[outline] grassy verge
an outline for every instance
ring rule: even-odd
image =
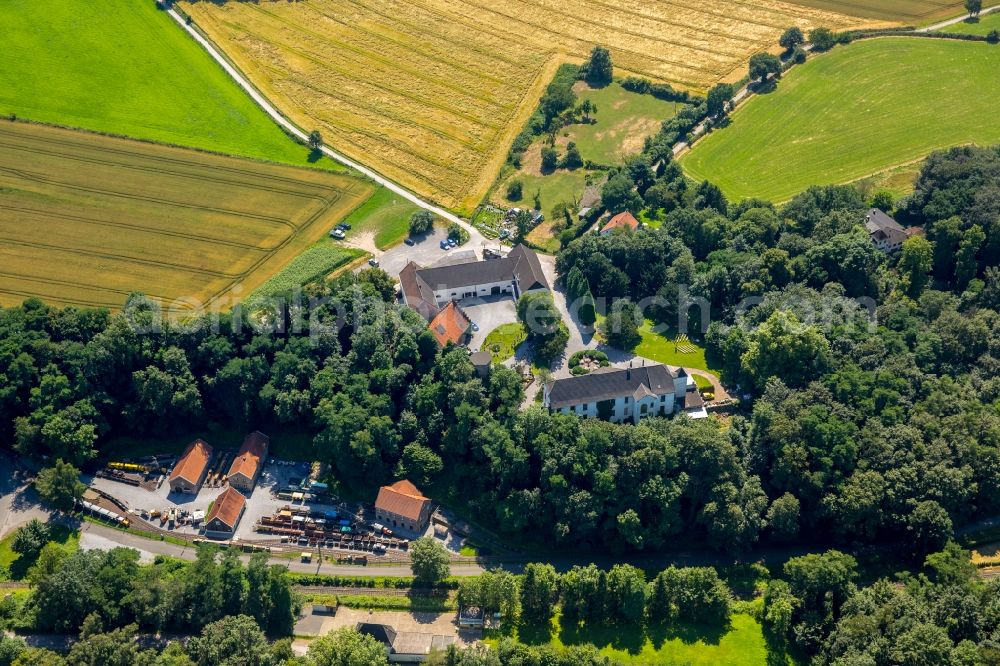
[[[15,531],[0,541],[0,581],[21,581],[26,575],[28,570],[34,563],[34,558],[27,558],[13,551],[12,547]],[[57,523],[50,524],[51,534],[50,543],[57,543],[71,552],[77,550],[79,546],[79,531]]]
[[[773,652],[768,646],[759,623],[750,613],[734,613],[729,626],[724,628],[682,624],[661,628],[646,628],[639,626],[598,626],[562,627],[557,616],[548,631],[544,629],[521,630],[515,633],[518,639],[529,644],[547,644],[557,648],[588,643],[596,645],[602,654],[614,661],[630,666],[671,666],[683,664],[693,666],[747,666],[791,664],[787,656]],[[496,638],[488,638],[487,643],[496,643]]]
[[[147,539],[169,543],[180,546],[194,546],[191,542],[183,539],[163,534],[134,527],[123,527],[119,524],[99,519],[91,515],[83,514],[82,519],[86,522],[97,524]]]
[[[352,226],[350,233],[354,235],[369,233],[373,235],[375,246],[382,251],[403,241],[409,233],[409,220],[412,214],[420,209],[415,204],[384,187],[380,187],[369,199],[344,220]]]
[[[994,30],[1000,30],[1000,11],[994,11],[981,17],[976,21],[965,21],[946,27],[941,31],[950,33],[980,35],[987,35]]]
[[[365,255],[364,251],[343,246],[329,240],[323,240],[309,248],[295,258],[279,273],[268,280],[245,301],[250,308],[264,300],[288,293],[293,289],[325,277],[341,267]]]
[[[733,114],[730,126],[716,131],[698,142],[681,163],[691,178],[713,180],[731,200],[754,196],[777,201],[786,200],[809,185],[850,182],[918,160],[934,150],[966,143],[989,144],[1000,141],[1000,116],[994,112],[994,100],[1000,97],[1000,47],[978,42],[891,37],[860,41],[818,56],[791,71],[770,94],[755,96]],[[954,105],[949,100],[964,100]]]
[[[7,0],[0,15],[0,34],[4,35],[6,57],[0,70],[0,113],[33,120],[296,165],[315,165],[334,170],[343,170],[334,161],[310,156],[310,150],[289,138],[165,12],[158,11],[153,0],[138,2],[131,0],[56,0],[45,4],[43,15],[34,0]]]
[[[517,347],[526,340],[527,335],[523,325],[519,321],[500,325],[488,334],[483,343],[482,349],[489,352],[496,363],[502,362],[514,356]]]
[[[413,612],[434,612],[443,613],[457,610],[457,602],[453,599],[403,596],[395,597],[389,597],[358,595],[317,595],[310,600],[317,603],[330,603],[333,599],[340,605],[353,608],[383,610],[401,610]]]

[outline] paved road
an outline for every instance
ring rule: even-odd
[[[187,24],[184,19],[172,8],[166,11],[230,76],[274,121],[304,143],[308,142],[308,134],[289,120],[261,93],[204,37],[193,27]],[[482,238],[478,231],[470,224],[448,211],[426,201],[375,171],[326,146],[322,146],[320,150],[329,157],[363,174],[369,178],[421,207],[450,222],[459,223],[468,230],[474,244],[478,245]]]
[[[18,469],[9,455],[4,452],[0,452],[0,539],[16,529],[33,518],[45,521],[49,519],[51,513],[39,505],[37,495],[31,486],[27,476],[22,470]]]

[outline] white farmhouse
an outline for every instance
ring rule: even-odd
[[[643,418],[658,416],[669,416],[682,410],[694,419],[706,416],[704,402],[693,380],[682,367],[673,372],[663,365],[656,364],[642,367],[621,369],[602,368],[586,375],[550,381],[543,388],[543,405],[552,411],[589,418],[600,418],[614,422],[637,422]]]
[[[517,299],[525,292],[549,288],[537,256],[533,251],[522,245],[516,245],[506,257],[471,261],[422,268],[412,261],[405,266],[399,277],[405,303],[429,320],[433,319],[444,306],[453,301],[460,302],[464,299],[490,296],[509,295]]]

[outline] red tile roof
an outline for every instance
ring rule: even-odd
[[[231,529],[234,529],[240,517],[246,502],[246,498],[236,489],[229,487],[223,493],[218,496],[205,520],[207,526],[211,521],[218,519]]]
[[[430,321],[429,328],[437,340],[440,346],[445,347],[447,343],[460,344],[467,333],[471,324],[470,320],[456,303],[452,300]]]
[[[639,228],[639,223],[630,212],[626,211],[613,216],[602,228],[601,233],[609,232],[615,229],[622,228],[628,228],[635,230]]]
[[[420,519],[423,508],[430,503],[430,499],[422,495],[420,491],[409,480],[402,480],[388,486],[383,486],[380,490],[375,504],[377,509],[415,521]]]
[[[227,478],[240,472],[249,479],[253,479],[262,463],[262,459],[266,456],[269,442],[269,438],[257,430],[246,437],[230,468]]]
[[[169,477],[170,481],[180,478],[193,485],[198,483],[212,456],[212,447],[202,440],[197,439],[188,446],[173,468]]]

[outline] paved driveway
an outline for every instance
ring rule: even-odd
[[[478,299],[464,299],[460,304],[463,310],[480,329],[474,332],[468,347],[473,351],[480,350],[487,335],[499,325],[517,322],[516,304],[511,296],[496,296]]]
[[[27,477],[23,471],[17,469],[12,459],[5,453],[0,453],[0,539],[35,517],[44,522],[50,518],[50,512],[41,505],[37,496]]]

